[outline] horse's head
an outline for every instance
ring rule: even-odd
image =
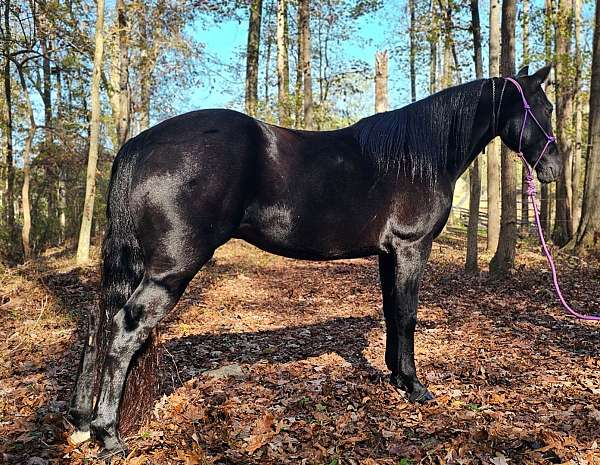
[[[499,102],[499,108],[500,116],[499,120],[502,124],[498,132],[503,142],[515,152],[521,151],[526,161],[536,170],[538,178],[541,182],[548,183],[556,180],[562,169],[562,162],[556,142],[554,141],[551,120],[553,108],[542,87],[548,78],[551,67],[546,66],[529,76],[527,66],[519,71],[513,82],[508,80],[503,83],[504,89],[504,102]],[[527,104],[531,107],[526,112]]]

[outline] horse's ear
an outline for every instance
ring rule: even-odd
[[[528,76],[529,72],[529,67],[530,66],[526,65],[520,69],[516,77],[523,77]]]
[[[549,77],[551,69],[551,65],[546,65],[540,69],[535,73],[532,75],[538,82],[541,85],[545,84]]]

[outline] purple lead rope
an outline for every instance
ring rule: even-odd
[[[536,201],[536,188],[533,174],[533,170],[542,158],[551,143],[556,143],[555,137],[547,133],[532,113],[521,86],[515,79],[509,77],[504,79],[514,84],[522,97],[524,109],[524,117],[520,133],[518,154],[527,169],[527,174],[526,179],[528,187],[527,192],[533,207],[535,221],[538,234],[545,255],[552,272],[553,284],[558,297],[565,310],[575,317],[583,320],[600,321],[600,316],[588,315],[582,314],[576,311],[568,304],[561,291],[558,280],[556,268],[551,253],[544,237],[539,216],[539,212]],[[545,136],[547,141],[540,155],[532,167],[526,160],[522,152],[522,142],[524,131],[528,116],[533,120]]]

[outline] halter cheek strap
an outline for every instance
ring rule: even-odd
[[[522,99],[524,111],[524,117],[520,132],[518,150],[518,154],[527,169],[527,174],[526,179],[528,187],[527,191],[533,207],[535,222],[542,247],[552,272],[553,282],[556,293],[563,307],[572,315],[583,320],[600,321],[600,316],[586,315],[578,312],[571,308],[562,294],[558,281],[556,268],[549,248],[545,240],[539,216],[539,211],[536,201],[536,188],[533,174],[533,170],[538,164],[546,152],[550,144],[556,143],[555,137],[547,132],[541,125],[533,113],[520,84],[513,78],[507,77],[505,82],[511,82],[517,89]],[[528,163],[522,152],[522,146],[524,130],[529,116],[538,127],[546,138],[546,143],[542,151],[533,166]]]

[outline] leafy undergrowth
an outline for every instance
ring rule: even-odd
[[[552,293],[544,259],[533,249],[519,249],[517,272],[504,282],[490,282],[485,274],[474,278],[463,273],[464,237],[447,237],[435,244],[422,289],[415,346],[419,375],[437,397],[435,402],[422,406],[408,404],[401,393],[388,384],[384,360],[385,333],[380,308],[376,259],[314,263],[290,260],[266,254],[242,242],[232,241],[217,252],[215,259],[195,278],[173,314],[162,324],[161,334],[165,346],[164,395],[156,403],[150,420],[128,441],[130,456],[117,462],[133,464],[396,464],[600,464],[600,373],[599,324],[576,321],[564,315]],[[95,303],[98,276],[95,268],[70,268],[67,259],[57,254],[23,267],[7,270],[0,279],[0,460],[35,465],[49,463],[92,464],[96,446],[88,443],[75,449],[67,444],[68,427],[63,417],[78,362],[78,336],[88,311]],[[586,309],[600,309],[600,269],[597,262],[574,261],[560,258],[564,291],[576,306]],[[218,377],[213,370],[220,368],[233,376]]]

